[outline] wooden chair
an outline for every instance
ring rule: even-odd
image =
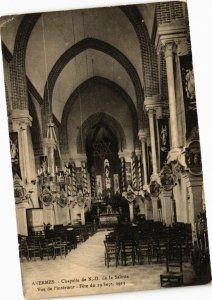
[[[42,261],[45,256],[49,259],[50,255],[53,259],[54,257],[54,252],[53,243],[47,239],[43,240],[41,240],[40,243],[40,248],[41,260],[42,258]]]
[[[163,285],[170,286],[182,286],[183,284],[183,278],[182,259],[182,249],[181,245],[174,245],[167,247],[166,267],[166,272],[162,273],[160,276],[161,287],[165,286]]]
[[[54,255],[54,259],[58,256],[60,256],[62,259],[63,254],[66,258],[67,252],[67,246],[62,240],[60,237],[57,237],[52,240]]]
[[[127,262],[129,258],[134,266],[135,262],[135,245],[134,241],[130,241],[132,240],[128,241],[122,241],[121,252],[121,257],[122,265],[127,265]]]
[[[27,244],[26,240],[20,240],[19,243],[19,255],[21,263],[23,261],[23,257],[25,257],[28,261],[29,259],[29,255],[28,251]]]
[[[115,260],[115,264],[117,268],[117,266],[119,262],[119,253],[120,249],[119,244],[115,241],[104,241],[105,249],[105,266],[109,267],[110,262],[113,260]]]
[[[166,260],[167,252],[167,242],[162,240],[155,240],[153,243],[153,256],[156,256],[156,261],[157,263],[161,263]]]
[[[151,262],[152,255],[151,246],[148,240],[139,240],[136,244],[136,253],[137,259],[139,264],[141,264],[145,257],[147,257],[149,265]]]
[[[41,255],[39,241],[36,239],[29,239],[31,240],[27,240],[27,246],[28,260],[32,259],[32,257],[35,261],[37,256],[38,257],[41,259]]]

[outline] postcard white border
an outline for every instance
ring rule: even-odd
[[[206,0],[198,1],[194,0],[188,0],[191,36],[195,75],[195,79],[200,133],[202,154],[206,200],[209,234],[210,248],[212,252],[212,210],[211,189],[212,181],[212,137],[211,130],[212,126],[211,122],[212,118],[212,99],[211,95],[212,87],[212,78],[211,74],[212,70],[212,40],[211,36],[212,22],[212,0]],[[1,54],[0,55],[0,134],[1,138],[0,145],[0,233],[1,244],[0,249],[0,295],[1,299],[24,299],[22,295],[22,291],[16,232],[15,205],[9,200],[13,198],[11,169],[10,164],[8,130],[6,112],[6,102],[4,92],[3,72]],[[134,4],[150,2],[157,2],[151,0],[147,1],[125,0],[80,0],[76,1],[58,0],[36,0],[1,0],[0,15],[9,15],[34,12],[63,10],[80,8]],[[212,285],[186,288],[159,290],[136,292],[130,293],[87,296],[85,299],[108,300],[124,300],[129,298],[138,299],[142,298],[146,300],[161,299],[185,299],[191,297],[194,299],[209,299],[212,291]],[[72,297],[64,299],[83,299],[82,297]]]

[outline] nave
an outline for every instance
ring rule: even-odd
[[[116,292],[147,290],[160,288],[160,274],[165,271],[165,262],[157,263],[155,258],[149,265],[147,259],[146,259],[139,265],[136,260],[135,266],[128,262],[126,266],[121,264],[116,268],[114,261],[111,261],[109,268],[105,266],[104,255],[105,251],[104,244],[105,236],[109,234],[112,231],[100,230],[83,243],[78,244],[77,248],[73,250],[66,256],[58,257],[54,260],[52,259],[48,260],[46,256],[42,261],[38,258],[34,259],[28,262],[25,258],[21,266],[25,295],[44,297],[47,293],[42,291],[38,292],[37,289],[49,286],[53,286],[60,287],[54,291],[54,297],[58,296],[77,295],[83,295],[88,294],[88,288],[78,288],[80,283],[73,282],[73,284],[67,281],[77,279],[86,278],[87,282],[81,282],[85,285],[90,285],[91,282],[96,284],[96,287],[92,289],[89,286],[89,293],[110,293],[112,290]],[[183,265],[184,285],[194,284],[196,277],[190,262],[184,262]],[[54,280],[56,284],[49,284],[39,285],[39,283],[32,286],[32,282],[41,282],[47,280]],[[115,275],[121,277],[114,280],[102,280],[102,278],[111,276],[115,278]],[[75,286],[70,293],[70,289],[58,289],[64,286]],[[88,277],[92,277],[93,280],[98,276],[98,280],[88,281]],[[97,285],[102,283],[103,287],[97,287]],[[112,282],[114,285],[112,287],[108,284]],[[48,290],[48,295],[51,296],[51,292]],[[127,276],[129,278],[122,278]]]
[[[56,280],[56,285],[66,275],[70,278],[88,275],[117,273],[132,274],[124,286],[116,286],[117,290],[149,289],[163,286],[166,280],[176,280],[178,285],[209,283],[211,276],[205,200],[191,48],[188,24],[187,3],[173,1],[128,6],[85,9],[72,11],[40,13],[19,16],[2,28],[2,42],[12,170],[14,186],[14,196],[23,284],[28,294],[43,288],[41,284],[31,284],[36,280]],[[89,293],[84,288],[77,290],[65,291],[58,289],[54,293],[72,295]],[[179,271],[173,274],[169,269],[171,258],[178,264]],[[116,288],[112,286],[100,291],[105,292]],[[94,288],[93,293],[99,292]]]

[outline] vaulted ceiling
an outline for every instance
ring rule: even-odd
[[[52,95],[51,100],[53,112],[59,121],[61,120],[64,108],[67,100],[74,91],[84,82],[90,78],[97,76],[112,81],[126,92],[136,106],[137,104],[136,86],[132,79],[134,75],[129,72],[133,69],[133,71],[140,81],[141,88],[144,86],[144,75],[142,64],[141,46],[134,28],[125,13],[118,7],[111,8],[91,9],[73,11],[43,13],[36,23],[32,31],[27,45],[26,56],[26,73],[31,82],[39,94],[44,98],[46,87],[48,90],[48,83],[47,79],[51,71],[57,62],[57,68],[65,52],[76,51],[69,58],[60,70],[56,77],[55,82],[52,87]],[[13,54],[15,39],[18,27],[22,20],[22,16],[16,16],[14,20],[7,24],[6,28],[2,30],[2,38],[9,51]],[[148,33],[151,34],[154,12],[154,4],[143,5],[137,5],[138,11],[142,14]],[[84,45],[80,50],[73,47],[78,43],[80,43],[84,40],[90,40],[93,44]]]

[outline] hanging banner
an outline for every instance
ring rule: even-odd
[[[120,193],[119,180],[119,175],[118,174],[114,174],[113,176],[114,182],[114,194],[119,193]]]
[[[82,172],[81,167],[76,167],[76,183],[77,191],[82,190],[82,184],[83,186],[82,181]]]
[[[12,171],[14,177],[16,174],[21,178],[20,161],[19,155],[18,138],[18,133],[16,132],[12,132],[9,134],[10,140],[10,151],[11,155]]]
[[[186,123],[186,139],[190,136],[192,129],[198,125],[197,115],[196,98],[195,92],[194,77],[193,71],[192,58],[191,54],[189,54],[184,56],[180,56],[181,73],[182,79],[183,94],[184,100],[185,113]]]
[[[97,175],[96,178],[96,184],[97,192],[97,196],[101,196],[103,192],[102,180],[102,176],[101,175]]]
[[[125,164],[126,178],[127,186],[132,184],[132,173],[131,166],[131,162],[125,162]]]
[[[164,118],[162,119],[158,119],[158,124],[159,138],[160,150],[159,154],[160,160],[160,165],[161,169],[163,167],[165,162],[166,162],[168,151],[170,150],[169,137],[169,120]]]

